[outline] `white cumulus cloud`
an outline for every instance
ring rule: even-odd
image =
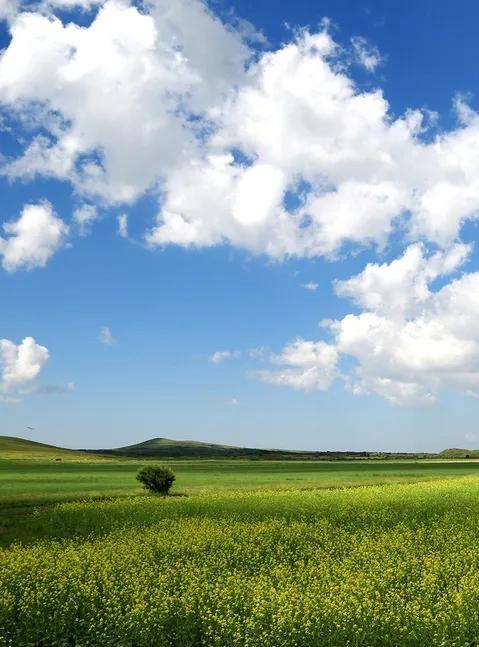
[[[471,246],[457,243],[446,252],[439,252],[429,255],[422,244],[416,243],[408,247],[402,256],[388,264],[380,264],[371,263],[358,275],[347,280],[335,282],[336,293],[341,296],[348,297],[364,308],[391,317],[407,317],[420,312],[428,302],[431,296],[429,288],[430,283],[439,277],[451,274],[462,266],[471,251]]]
[[[346,244],[384,246],[394,232],[445,247],[458,240],[463,223],[479,214],[479,116],[461,99],[455,99],[458,127],[423,138],[430,114],[414,108],[394,117],[383,91],[358,89],[344,59],[344,52],[325,29],[313,34],[303,29],[278,49],[256,54],[245,42],[246,32],[237,21],[227,26],[200,0],[153,0],[142,10],[117,0],[102,3],[90,25],[64,24],[53,13],[19,13],[11,24],[12,41],[0,56],[0,98],[7,115],[31,126],[23,135],[23,154],[4,163],[2,171],[11,178],[27,178],[40,174],[70,181],[81,195],[113,204],[130,203],[149,190],[158,196],[157,222],[146,235],[149,245],[208,246],[227,243],[276,258],[291,256],[337,256]],[[362,38],[354,38],[353,47],[365,68],[374,69],[380,54]],[[301,197],[290,203],[290,195]]]
[[[428,113],[413,109],[394,119],[382,91],[359,91],[345,69],[336,67],[337,47],[328,33],[301,33],[296,40],[260,57],[231,95],[216,119],[217,127],[205,148],[204,156],[188,159],[165,178],[164,197],[157,226],[149,236],[150,243],[207,246],[226,242],[275,257],[296,256],[336,256],[346,243],[383,247],[394,232],[407,230],[407,236],[447,246],[455,241],[465,220],[476,217],[479,210],[479,192],[475,169],[479,159],[479,118],[472,110],[467,123],[422,142],[421,137],[428,121]],[[300,204],[288,208],[287,195],[300,194]]]
[[[63,244],[69,229],[62,220],[57,217],[49,203],[45,202],[40,204],[33,204],[25,205],[20,216],[17,220],[4,223],[3,228],[6,237],[0,237],[0,254],[4,269],[11,272],[21,269],[29,270],[38,267],[44,267],[50,258]]]
[[[47,348],[37,343],[33,337],[25,337],[21,343],[17,344],[7,339],[0,339],[0,399],[15,399],[19,388],[28,386],[36,379],[49,357],[49,353]]]
[[[350,314],[330,325],[339,351],[356,359],[357,367],[351,377],[352,390],[357,393],[376,392],[392,402],[401,404],[433,402],[442,389],[453,389],[473,395],[479,391],[479,335],[477,325],[479,310],[478,288],[479,284],[479,272],[467,273],[452,280],[436,291],[430,289],[430,285],[435,279],[456,271],[466,260],[470,248],[464,245],[457,245],[447,252],[429,255],[418,244],[408,248],[399,259],[384,265],[369,264],[361,274],[337,285],[339,293],[352,298],[365,310],[359,314]]]
[[[479,271],[456,275],[471,253],[470,246],[457,244],[445,252],[429,253],[423,245],[415,244],[408,247],[402,256],[390,263],[370,264],[358,275],[335,284],[338,294],[353,300],[362,311],[323,324],[328,328],[332,338],[331,342],[298,340],[288,345],[273,361],[282,365],[281,370],[260,371],[258,375],[263,380],[307,390],[328,388],[333,379],[341,377],[355,395],[375,393],[394,404],[407,405],[433,403],[442,390],[454,390],[477,398],[479,392]],[[430,287],[437,278],[443,281],[449,274],[454,276],[437,290]],[[339,372],[340,361],[346,358],[353,367]]]
[[[257,376],[263,381],[278,385],[286,385],[298,390],[327,390],[337,374],[338,351],[334,346],[322,341],[315,342],[298,339],[285,347],[281,354],[273,357],[273,363],[279,365],[278,369],[257,371]]]
[[[211,111],[238,76],[249,53],[240,36],[224,26],[202,3],[189,0],[157,0],[149,5],[149,11],[142,12],[124,2],[111,0],[103,5],[90,26],[82,27],[71,22],[65,25],[56,17],[33,12],[20,14],[11,26],[12,41],[0,58],[0,94],[3,104],[16,116],[33,106],[44,132],[34,136],[21,157],[8,164],[5,171],[10,177],[29,177],[40,174],[71,180],[82,194],[99,196],[112,203],[131,201],[154,184],[184,159],[195,155],[196,140],[189,114]]]

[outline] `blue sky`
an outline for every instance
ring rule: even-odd
[[[240,5],[156,0],[139,9],[129,3],[58,0],[25,6],[6,0],[0,4],[1,28],[0,88],[1,286],[0,398],[1,432],[72,447],[111,447],[162,436],[254,446],[314,449],[430,450],[479,444],[476,427],[479,386],[479,280],[475,243],[479,195],[479,124],[475,65],[479,48],[474,28],[479,10],[474,2],[368,2],[277,3],[245,0]]]

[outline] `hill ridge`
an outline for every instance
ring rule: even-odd
[[[35,458],[36,459],[48,459],[91,460],[91,455],[84,451],[65,448],[49,444],[34,440],[7,435],[0,435],[0,459],[8,459],[12,458],[17,459]]]
[[[112,456],[155,458],[235,458],[296,460],[323,459],[335,460],[343,459],[394,457],[433,457],[435,454],[399,453],[391,453],[360,451],[328,451],[273,449],[263,449],[221,444],[195,440],[180,440],[157,437],[134,444],[116,448],[95,450],[84,450],[90,452],[94,451],[103,455]]]
[[[456,459],[479,458],[479,449],[448,448],[438,453],[347,451],[319,451],[272,449],[263,449],[222,444],[196,440],[183,440],[171,439],[160,436],[122,447],[106,449],[69,449],[33,440],[8,435],[0,436],[0,458],[46,458],[72,460],[91,460],[95,458],[134,458],[138,459],[185,458],[236,458],[290,460],[338,460],[367,458],[371,459],[418,458],[433,458]]]

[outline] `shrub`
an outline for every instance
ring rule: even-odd
[[[174,473],[167,467],[152,465],[154,466],[146,466],[140,469],[137,475],[137,480],[141,482],[147,490],[165,495],[167,495],[176,477]]]

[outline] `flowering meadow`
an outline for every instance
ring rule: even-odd
[[[36,512],[31,524],[43,530],[43,537],[0,550],[0,647],[44,646],[53,647],[341,647],[345,646],[410,647],[471,647],[479,644],[479,477],[464,477],[429,482],[327,490],[291,490],[194,494],[189,497],[141,497],[100,502],[66,503]]]

